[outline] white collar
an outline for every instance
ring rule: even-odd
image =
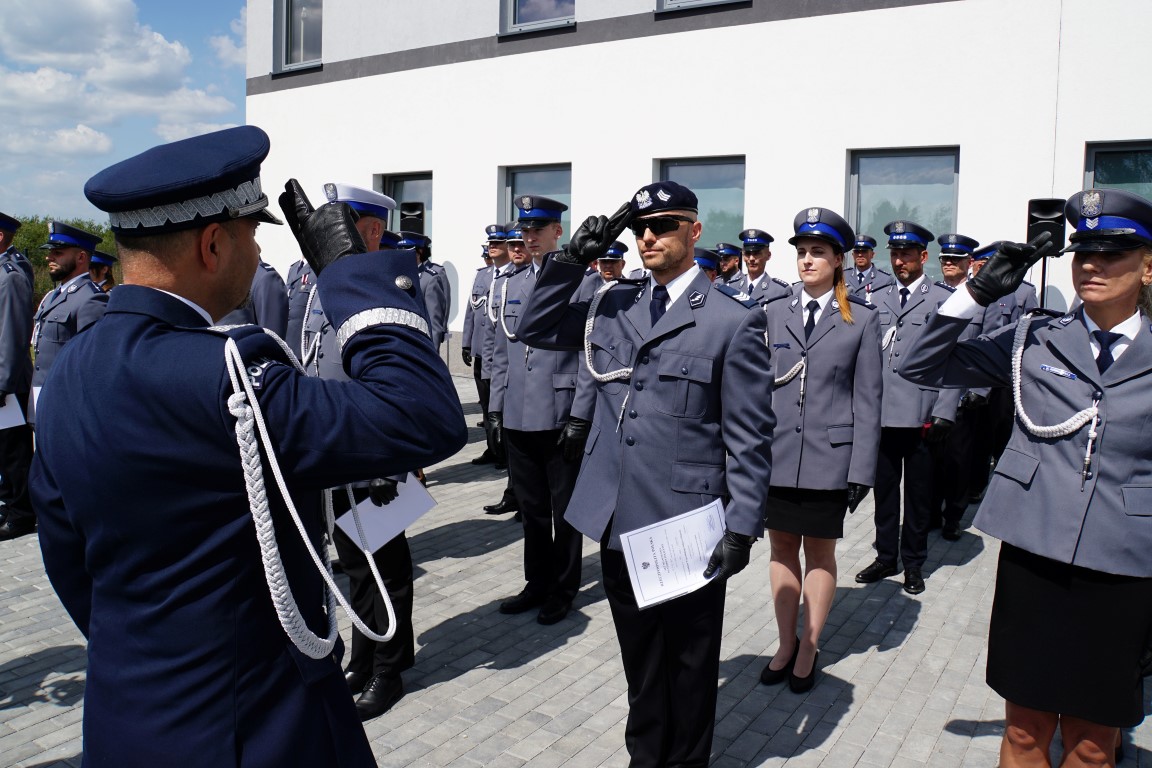
[[[682,296],[696,276],[701,273],[700,268],[694,264],[691,268],[669,282],[665,287],[668,291],[669,296],[667,307],[671,307],[680,296]],[[648,283],[648,291],[650,296],[653,289],[656,284],[653,278],[649,274]]]
[[[202,308],[197,304],[182,296],[159,288],[154,289],[174,298],[188,306],[198,313],[206,322],[209,327],[215,325],[210,315]]]
[[[816,316],[818,320],[823,314],[834,293],[834,287],[819,297],[814,297],[809,294],[806,289],[802,289],[800,293],[800,307],[806,310],[808,302],[814,300],[818,302],[819,306]]]

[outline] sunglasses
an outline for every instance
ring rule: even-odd
[[[654,235],[659,236],[677,230],[681,222],[693,222],[691,218],[683,216],[668,215],[666,216],[657,216],[635,220],[628,225],[636,238],[642,238],[646,231],[651,231]]]

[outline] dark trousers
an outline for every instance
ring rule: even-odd
[[[487,423],[489,410],[488,407],[490,398],[491,380],[482,378],[482,359],[477,355],[473,360],[473,372],[479,399],[485,423]]]
[[[637,606],[622,553],[608,548],[601,542],[601,559],[604,585],[619,642],[628,688],[629,713],[624,736],[632,768],[708,765],[714,727],[725,598],[725,581],[717,579],[693,593],[641,610]]]
[[[579,469],[579,463],[565,462],[556,444],[561,430],[530,432],[507,429],[505,433],[510,483],[523,518],[524,540],[524,567],[527,591],[532,594],[552,595],[570,602],[579,590],[582,540],[580,535],[563,517],[570,499]]]
[[[970,490],[977,424],[987,410],[987,406],[979,408],[959,410],[953,427],[944,442],[930,447],[934,457],[935,481],[933,485],[934,498],[931,510],[931,517],[953,523],[958,523],[967,509]]]
[[[5,519],[14,523],[35,519],[28,493],[28,478],[33,455],[33,432],[31,426],[25,424],[0,431],[0,499],[4,504]],[[24,393],[11,395],[16,398],[22,410],[26,412],[28,395]]]
[[[405,534],[401,533],[372,555],[393,605],[397,624],[396,633],[390,641],[382,643],[374,642],[354,627],[347,671],[369,675],[382,674],[397,676],[414,665],[414,640],[412,622],[413,598],[413,568],[410,550]],[[353,610],[372,631],[382,635],[388,628],[387,611],[364,553],[342,529],[335,527],[334,542],[349,583],[349,597]]]
[[[991,390],[988,405],[980,410],[974,425],[973,449],[970,470],[970,495],[978,495],[983,492],[989,479],[989,465],[999,459],[1010,437],[1014,422],[1014,407],[1011,388],[998,387]]]
[[[933,495],[933,460],[923,440],[921,427],[907,428],[882,427],[874,492],[877,560],[896,566],[899,558],[905,568],[921,568],[926,558],[929,516]],[[904,514],[903,527],[900,523],[900,488],[902,472],[904,476]]]

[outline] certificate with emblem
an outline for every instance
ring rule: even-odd
[[[639,608],[643,609],[689,593],[705,585],[710,580],[702,576],[710,557],[725,532],[724,511],[719,499],[707,505],[645,527],[621,534],[621,544],[634,594]]]
[[[361,542],[354,515],[348,512],[336,519],[336,525],[342,529],[354,543],[375,552],[406,529],[436,505],[436,501],[412,473],[397,485],[398,497],[385,505],[379,506],[367,499],[357,505],[365,542]]]

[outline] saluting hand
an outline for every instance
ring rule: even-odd
[[[557,261],[587,265],[601,257],[626,228],[633,216],[630,203],[625,203],[609,218],[602,216],[589,216],[572,236],[566,252],[555,257]]]
[[[292,177],[285,185],[285,192],[279,196],[278,201],[288,225],[300,246],[304,258],[317,276],[330,264],[346,255],[368,252],[365,243],[354,225],[359,215],[345,203],[333,203],[324,205],[318,210],[313,208],[298,181]]]
[[[1028,270],[1052,250],[1055,244],[1051,240],[1051,233],[1043,232],[1026,244],[1004,241],[996,243],[997,249],[978,273],[968,280],[965,285],[970,294],[977,303],[985,307],[1002,297],[1011,294],[1021,285]]]

